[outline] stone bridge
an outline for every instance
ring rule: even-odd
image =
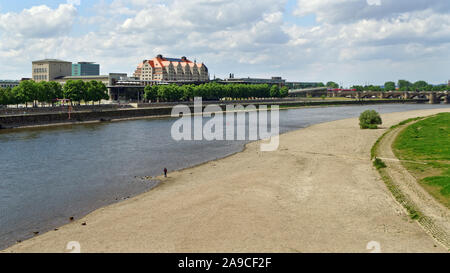
[[[358,99],[406,99],[424,99],[428,100],[432,104],[437,104],[441,102],[450,103],[450,92],[448,91],[437,92],[429,91],[420,91],[415,92],[407,91],[392,91],[388,92],[372,91],[365,91],[361,92],[344,90],[340,91],[332,91],[325,88],[311,88],[307,89],[290,90],[289,93],[292,96],[301,95],[315,97],[319,97],[324,95],[328,97],[344,97]]]

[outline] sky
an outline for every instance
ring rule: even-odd
[[[191,60],[204,63],[209,69],[211,77],[225,78],[232,72],[237,77],[265,77],[280,76],[291,81],[316,82],[334,81],[346,86],[357,84],[380,84],[401,79],[412,81],[423,80],[435,84],[446,83],[450,78],[450,1],[446,0],[211,0],[26,0],[18,1],[0,0],[0,79],[18,79],[31,76],[31,61],[45,58],[56,58],[74,62],[91,61],[101,64],[101,74],[120,72],[133,73],[138,63],[145,59],[150,59],[159,54],[169,57],[187,56]]]

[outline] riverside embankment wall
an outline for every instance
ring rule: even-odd
[[[172,107],[168,106],[164,107],[155,107],[147,108],[125,109],[107,110],[97,111],[82,111],[72,112],[70,121],[68,112],[48,113],[25,114],[17,115],[6,115],[0,116],[0,128],[5,129],[21,127],[55,124],[99,121],[107,121],[125,119],[144,117],[161,117],[171,115]],[[257,105],[278,105],[282,107],[323,106],[332,105],[353,105],[370,104],[393,103],[416,103],[422,101],[412,100],[375,100],[353,101],[306,101],[302,102],[298,101],[278,102],[266,103],[268,102],[256,103],[241,103],[241,105],[246,106],[250,104]],[[227,104],[218,104],[224,111]],[[193,105],[188,105],[192,111],[193,113]],[[205,102],[203,106],[208,105]]]

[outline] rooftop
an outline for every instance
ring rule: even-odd
[[[103,78],[107,78],[110,76],[106,75],[91,75],[87,76],[65,76],[57,77],[56,79],[87,79],[94,79]]]
[[[67,63],[72,63],[70,62],[69,62],[57,59],[45,59],[41,60],[34,61],[31,63],[43,63],[52,62]]]

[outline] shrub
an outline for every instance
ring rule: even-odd
[[[380,169],[385,168],[387,167],[385,163],[380,159],[379,158],[375,158],[374,162],[373,163],[376,168],[376,169]]]
[[[367,110],[361,114],[359,118],[360,122],[360,125],[361,129],[376,129],[379,127],[377,126],[382,124],[382,120],[380,116],[376,111],[372,110]]]

